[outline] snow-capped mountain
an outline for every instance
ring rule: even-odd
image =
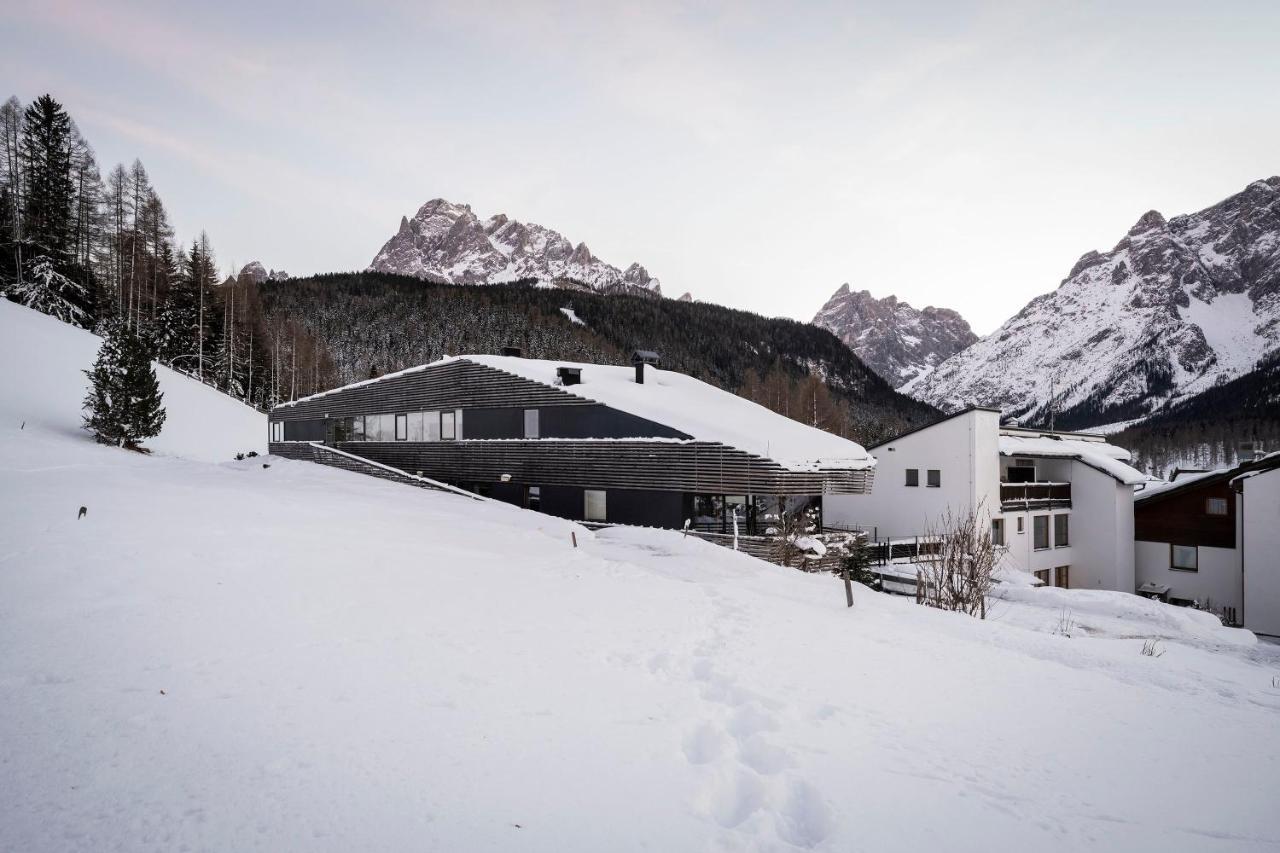
[[[456,204],[439,198],[422,205],[413,218],[402,217],[398,232],[383,246],[369,266],[372,270],[409,275],[433,281],[456,284],[493,284],[533,278],[541,283],[578,285],[602,292],[644,292],[660,295],[659,281],[636,262],[623,271],[595,257],[584,243],[573,244],[558,232],[537,224],[520,222],[500,214],[481,221],[466,204]]]
[[[280,281],[290,278],[285,270],[267,270],[261,262],[255,260],[242,267],[239,273],[239,277],[250,277],[255,283],[259,284],[269,281]]]
[[[955,311],[931,306],[919,310],[893,296],[878,300],[866,290],[853,291],[847,283],[841,286],[814,317],[813,323],[831,331],[855,352],[863,362],[896,387],[927,373],[951,356],[978,340],[967,322]]]
[[[1249,371],[1259,359],[1280,346],[1280,176],[1252,182],[1241,192],[1200,212],[1166,219],[1157,211],[1146,212],[1110,252],[1086,252],[1057,290],[1034,299],[999,330],[904,386],[903,391],[945,409],[976,403],[998,406],[1029,421],[1044,420],[1051,407],[1059,425],[1078,428],[1140,418],[1166,405]]]

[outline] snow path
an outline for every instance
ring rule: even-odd
[[[147,457],[95,445],[74,428],[78,402],[57,392],[59,362],[28,354],[49,394],[38,421],[20,429],[11,404],[39,402],[10,370],[0,382],[0,850],[760,850],[973,850],[1023,850],[1252,851],[1279,847],[1280,648],[1186,622],[1166,609],[1096,594],[1014,595],[984,623],[860,589],[852,612],[833,579],[781,569],[674,532],[617,528],[598,532],[512,507],[418,490],[332,468],[272,458],[210,464],[169,455]],[[1068,637],[1052,633],[1062,607],[1071,607],[1082,629]],[[1163,657],[1141,656],[1143,637],[1162,637]]]

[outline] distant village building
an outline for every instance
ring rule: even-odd
[[[937,527],[945,513],[979,512],[1001,551],[1004,566],[1032,573],[1049,586],[1134,592],[1133,515],[1134,486],[1150,478],[1128,465],[1129,452],[1108,443],[1101,435],[1001,427],[999,410],[975,406],[868,448],[877,461],[875,492],[869,495],[832,496],[824,505],[827,524],[865,529],[879,540],[919,536]]]
[[[310,459],[315,441],[405,472],[416,473],[493,498],[575,520],[682,528],[686,523],[707,532],[768,533],[781,511],[820,517],[826,496],[869,493],[876,463],[861,445],[790,419],[689,376],[659,368],[657,353],[637,350],[631,367],[484,355],[452,357],[277,406],[270,413],[270,450],[274,454]]]
[[[1178,471],[1170,482],[1151,485],[1138,492],[1135,501],[1135,569],[1140,593],[1172,602],[1197,606],[1223,615],[1225,620],[1263,634],[1280,635],[1280,454],[1273,454],[1231,467],[1208,471]]]

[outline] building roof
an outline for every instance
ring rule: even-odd
[[[1000,410],[995,408],[980,406],[970,406],[911,429],[870,446],[869,449],[874,449],[891,444],[916,433],[923,431],[974,411],[985,411],[1000,414]]]
[[[461,359],[556,388],[560,391],[672,427],[700,441],[716,442],[772,460],[791,471],[866,470],[875,467],[875,460],[860,444],[793,420],[743,398],[681,373],[646,365],[644,384],[636,384],[634,367],[488,355],[468,355],[450,357],[300,399],[296,403],[387,380]],[[581,383],[563,386],[556,371],[563,367],[581,370]]]
[[[874,467],[876,461],[857,443],[791,419],[741,397],[681,373],[648,366],[644,383],[637,384],[632,367],[470,354],[459,358],[559,388],[564,392],[678,429],[698,440],[718,442],[774,461],[791,470],[802,471],[823,469],[862,470]],[[556,370],[561,367],[581,368],[581,383],[565,387],[559,386]]]
[[[1006,456],[1020,456],[1048,458],[1067,458],[1079,461],[1108,475],[1125,485],[1136,485],[1150,481],[1151,477],[1127,464],[1131,457],[1128,451],[1087,434],[1055,433],[1018,429],[1014,430],[1002,430],[998,440],[1000,454]]]
[[[1182,473],[1173,481],[1153,484],[1135,493],[1135,502],[1142,502],[1179,493],[1203,486],[1225,481],[1234,482],[1272,470],[1280,466],[1280,452],[1269,454],[1261,458],[1240,463],[1235,466],[1193,473]]]

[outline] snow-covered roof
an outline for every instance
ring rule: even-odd
[[[793,420],[743,398],[682,373],[646,366],[644,384],[636,384],[634,367],[484,355],[470,355],[456,357],[538,382],[559,387],[561,391],[672,427],[698,440],[718,442],[774,461],[795,471],[824,469],[857,470],[873,468],[875,461],[860,444]],[[555,371],[561,367],[581,368],[581,383],[560,388]]]
[[[1182,473],[1174,479],[1166,482],[1162,481],[1149,483],[1141,490],[1135,493],[1135,501],[1141,501],[1168,492],[1174,489],[1181,489],[1199,481],[1220,476],[1226,473],[1229,469],[1224,468],[1207,471]]]
[[[999,437],[999,451],[1001,455],[1076,459],[1112,477],[1125,485],[1135,485],[1147,482],[1153,478],[1126,464],[1131,457],[1128,451],[1100,440],[1029,431],[1026,435],[1002,433]]]
[[[461,359],[555,387],[563,392],[672,427],[702,441],[717,442],[772,460],[792,471],[839,470],[863,470],[873,468],[876,461],[860,444],[788,418],[755,403],[684,374],[646,365],[644,384],[636,384],[634,367],[490,355],[467,355],[450,357],[315,394],[277,407],[282,408],[354,388],[378,383]],[[556,371],[563,366],[581,370],[581,383],[561,387]]]

